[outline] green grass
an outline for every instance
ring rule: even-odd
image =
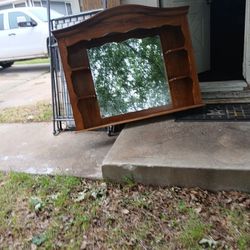
[[[21,106],[19,107],[7,108],[0,110],[0,123],[12,123],[19,122],[23,123],[30,122],[38,122],[51,121],[52,117],[52,108],[51,104],[44,102],[40,102],[35,105]]]
[[[237,243],[238,249],[243,250],[245,250],[249,249],[250,243],[250,235],[245,233],[244,233],[238,237]]]
[[[183,230],[180,235],[180,240],[185,248],[188,249],[192,249],[196,248],[200,240],[201,240],[206,237],[206,235],[209,231],[210,227],[207,223],[203,221],[196,215],[192,213],[190,213],[190,219],[189,219],[184,223]]]
[[[32,64],[38,64],[49,63],[50,61],[50,59],[48,58],[37,58],[39,59],[35,59],[20,61],[16,61],[15,64],[17,65]]]
[[[193,196],[189,195],[195,190],[190,189],[147,187],[133,183],[123,184],[123,185],[93,181],[67,176],[36,176],[20,173],[12,173],[6,174],[0,173],[0,249],[30,249],[36,247],[40,249],[148,249],[202,249],[206,247],[198,243],[202,240],[212,239],[217,249],[250,249],[250,228],[249,224],[250,212],[247,205],[250,195],[236,192],[210,193],[206,195],[201,191],[195,191],[197,199],[193,201]],[[233,200],[230,205],[224,201],[229,197]]]

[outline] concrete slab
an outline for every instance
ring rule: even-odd
[[[0,69],[0,109],[11,107],[15,107],[25,105],[30,105],[35,104],[40,101],[44,101],[51,102],[51,82],[49,70],[49,64],[35,64],[33,65],[13,65],[12,67],[5,69]]]
[[[232,80],[230,81],[222,81],[204,82],[200,82],[201,92],[205,93],[212,92],[219,92],[238,91],[243,91],[248,86],[246,82],[243,80]]]
[[[140,183],[166,186],[170,185],[192,187],[198,186],[202,188],[213,190],[232,190],[250,191],[250,122],[209,122],[177,123],[171,120],[165,120],[157,119],[149,123],[143,122],[132,125],[123,130],[104,160],[102,170],[104,178],[119,182],[124,181],[124,177],[130,177]]]
[[[78,133],[72,132],[62,133],[58,136],[52,136],[52,123],[30,123],[28,124],[0,124],[0,171],[10,171],[25,172],[35,174],[50,174],[71,175],[97,179],[102,177],[101,168],[101,163],[112,145],[114,144],[115,137],[108,137],[105,131],[101,132],[90,132]]]

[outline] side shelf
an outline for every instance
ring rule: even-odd
[[[194,93],[194,89],[198,89],[196,84],[197,80],[193,78],[193,74],[190,61],[191,63],[190,53],[192,53],[189,49],[187,45],[188,44],[180,27],[171,27],[171,29],[166,29],[162,34],[161,38],[163,42],[164,46],[164,56],[169,85],[171,94],[173,107],[177,108],[185,106],[190,106],[200,104],[195,102]]]

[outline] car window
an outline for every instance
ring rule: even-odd
[[[14,29],[19,27],[18,24],[18,17],[25,17],[26,21],[32,21],[32,20],[29,16],[24,13],[19,11],[20,12],[11,12],[8,14],[9,18],[9,25],[10,29]]]
[[[0,14],[0,30],[4,30],[3,16],[3,14]]]

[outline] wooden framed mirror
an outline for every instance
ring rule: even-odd
[[[58,42],[77,130],[86,130],[158,116],[183,110],[203,106],[202,102],[187,20],[188,7],[172,8],[156,8],[137,5],[125,5],[106,10],[87,20],[74,26],[53,32]]]

